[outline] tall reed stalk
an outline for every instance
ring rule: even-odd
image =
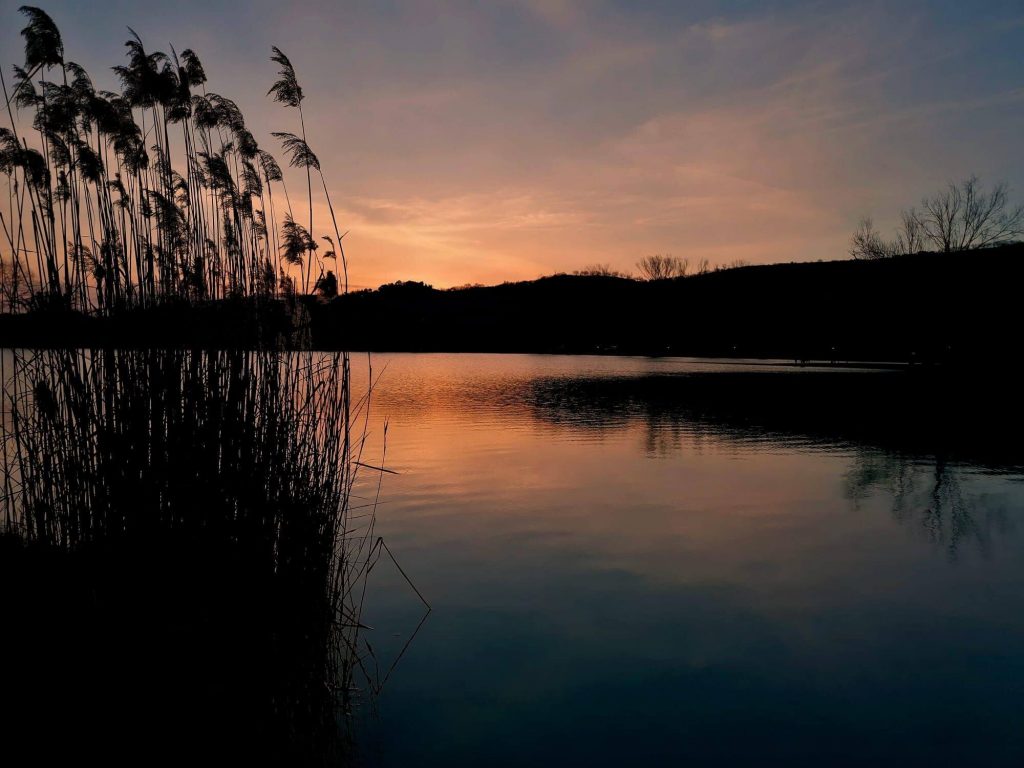
[[[126,43],[127,63],[113,68],[121,87],[118,92],[98,89],[85,69],[67,58],[59,29],[43,10],[27,6],[20,9],[29,21],[24,28],[25,63],[14,67],[13,83],[0,73],[0,84],[8,126],[0,128],[0,175],[6,179],[6,193],[0,203],[0,284],[8,310],[58,308],[109,314],[172,300],[192,302],[238,297],[279,297],[291,294],[297,279],[305,294],[330,285],[323,261],[341,251],[341,237],[319,161],[306,144],[301,91],[289,59],[275,47],[273,60],[282,65],[282,79],[270,90],[277,100],[299,108],[301,135],[281,134],[293,165],[306,169],[309,229],[295,222],[281,169],[272,154],[261,149],[235,101],[207,90],[207,75],[199,58],[191,49],[169,53],[148,50],[135,32]],[[332,220],[331,251],[319,257],[314,233],[312,172],[319,173]],[[279,235],[273,188],[279,185],[288,204]]]
[[[28,569],[53,557],[58,566],[40,570],[44,580],[67,578],[57,591],[87,585],[89,606],[116,592],[120,613],[157,615],[183,600],[195,606],[177,617],[207,631],[210,617],[226,612],[235,618],[211,623],[231,636],[232,651],[249,645],[267,651],[252,674],[269,680],[251,689],[277,745],[287,744],[281,764],[305,764],[315,743],[337,737],[337,713],[347,711],[368,645],[360,646],[361,606],[368,574],[387,548],[373,536],[373,513],[349,516],[351,497],[366,435],[369,398],[353,398],[349,354],[255,350],[60,349],[2,352],[3,410],[0,414],[2,546],[33,552]],[[306,142],[303,96],[290,60],[274,47],[282,78],[269,92],[280,102],[299,109],[301,136],[278,133],[293,166],[306,170],[309,228],[298,223],[278,161],[259,146],[234,101],[206,90],[207,75],[194,51],[149,52],[134,30],[126,44],[128,63],[114,68],[121,90],[100,90],[82,67],[66,59],[61,34],[47,13],[25,6],[25,62],[0,83],[8,127],[0,127],[0,172],[7,184],[0,206],[0,311],[73,310],[105,315],[165,304],[293,297],[296,290],[325,293],[336,281],[326,262],[340,257],[348,286],[342,239],[321,164]],[[319,254],[314,231],[313,170],[320,178],[331,219],[330,250]],[[197,686],[219,666],[182,670]],[[14,576],[25,594],[33,582]],[[35,602],[47,610],[55,595]]]
[[[274,673],[263,690],[279,744],[338,735],[337,715],[349,709],[357,671],[363,669],[358,644],[364,582],[380,550],[373,542],[372,515],[350,518],[350,498],[365,427],[351,456],[351,426],[367,403],[351,404],[349,362],[344,353],[247,351],[105,350],[10,352],[0,433],[3,449],[3,516],[5,533],[37,551],[64,554],[78,564],[74,579],[102,585],[98,573],[117,565],[116,589],[131,594],[126,611],[172,594],[200,606],[188,616],[224,607],[202,608],[209,594],[227,594],[248,608],[241,624],[273,651],[264,662]]]

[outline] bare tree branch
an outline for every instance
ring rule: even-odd
[[[656,254],[642,258],[636,265],[642,277],[648,281],[685,277],[689,270],[689,260],[667,255]]]

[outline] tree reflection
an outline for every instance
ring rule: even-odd
[[[844,479],[845,496],[857,505],[875,492],[889,494],[895,520],[919,524],[930,540],[954,557],[967,542],[973,542],[984,555],[991,551],[992,534],[1008,525],[1005,511],[989,499],[966,491],[964,477],[970,471],[1017,472],[1024,463],[1024,454],[1017,437],[1022,427],[1020,414],[1005,405],[1014,401],[1004,390],[983,380],[967,382],[900,372],[807,372],[782,370],[702,373],[622,377],[552,378],[531,382],[523,396],[536,420],[601,432],[641,426],[644,451],[651,457],[665,457],[682,450],[700,451],[710,442],[738,451],[775,450],[812,450],[854,455],[854,465]]]
[[[993,533],[1006,531],[1010,525],[1005,507],[971,490],[970,469],[949,462],[943,457],[937,456],[930,460],[874,451],[861,451],[854,456],[851,468],[844,479],[844,496],[858,508],[874,494],[890,497],[892,517],[900,523],[918,525],[932,543],[944,548],[953,560],[965,545],[973,545],[986,558],[991,552]]]

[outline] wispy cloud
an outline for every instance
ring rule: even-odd
[[[293,117],[262,98],[274,70],[265,59],[271,42],[290,52],[309,95],[310,138],[326,168],[346,228],[355,284],[415,277],[441,285],[526,278],[600,261],[628,269],[640,256],[657,251],[724,261],[741,258],[758,261],[844,257],[849,229],[866,213],[883,225],[937,184],[972,172],[1001,177],[1024,193],[1024,164],[1018,146],[1024,131],[1024,65],[1018,53],[1021,12],[1016,3],[966,4],[773,0],[763,3],[634,3],[623,0],[523,0],[362,3],[339,5],[323,0],[279,4],[254,0],[240,25],[233,5],[219,0],[182,0],[177,11],[158,7],[144,16],[129,2],[85,8],[68,0],[56,0],[47,7],[64,29],[69,56],[97,68],[119,60],[122,24],[131,22],[156,47],[196,47],[218,90],[238,99],[259,135],[290,128]],[[15,3],[0,1],[0,61],[6,65],[19,59]]]

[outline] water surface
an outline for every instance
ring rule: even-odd
[[[433,609],[363,723],[362,743],[370,765],[477,765],[786,764],[1017,765],[1024,759],[1024,539],[1020,526],[1024,502],[1016,434],[986,438],[973,414],[915,413],[904,422],[895,372],[814,370],[669,359],[474,355],[375,355],[370,443],[363,461],[379,464],[383,419],[388,418],[386,465],[401,474],[385,476],[376,526]],[[373,574],[365,615],[381,667],[389,667],[421,617],[420,606],[394,566],[383,560]],[[375,489],[366,473],[359,493],[372,499]]]

